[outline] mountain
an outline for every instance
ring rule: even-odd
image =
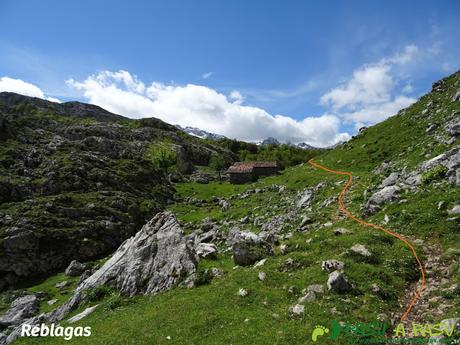
[[[405,324],[456,323],[460,305],[460,71],[433,84],[432,90],[410,106],[331,149],[315,151],[314,162],[329,170],[305,163],[289,167],[277,174],[247,185],[232,185],[222,180],[201,184],[191,181],[175,184],[174,202],[163,204],[164,211],[149,215],[150,220],[103,262],[92,260],[80,263],[87,267],[81,278],[66,275],[62,269],[42,282],[32,282],[0,295],[0,311],[5,310],[0,327],[15,315],[18,305],[35,300],[34,316],[43,311],[49,312],[20,322],[60,322],[77,313],[92,330],[91,343],[144,344],[171,342],[179,344],[305,344],[315,331],[329,329],[338,339],[318,338],[318,341],[349,345],[368,340],[350,329],[367,331],[371,327],[383,327],[382,343],[404,341],[394,337],[394,329],[421,286],[422,275],[414,253],[423,265],[425,287],[405,320]],[[9,169],[21,152],[28,152],[49,142],[49,137],[41,144],[36,137],[48,133],[36,130],[44,127],[59,131],[67,125],[57,122],[55,114],[50,118],[39,115],[19,126],[22,134],[11,136],[5,141],[8,151],[1,150],[3,173],[11,175],[10,183],[24,186],[20,173],[30,168],[29,161]],[[3,233],[22,226],[21,216],[48,197],[31,194],[21,201],[1,203],[2,222],[15,221],[2,228]],[[62,338],[20,339],[17,344],[62,344]],[[20,327],[13,325],[5,329],[2,344],[14,340]],[[21,120],[24,111],[10,109],[9,123]],[[84,146],[73,143],[75,155],[89,154]],[[59,209],[69,213],[65,221],[73,221],[71,207],[58,204]],[[339,210],[340,201],[361,223]],[[94,209],[104,207],[106,194],[99,190],[100,201]],[[16,251],[28,245],[28,241],[15,241]],[[58,239],[47,237],[53,241],[42,242],[44,251]],[[152,188],[171,187],[164,181],[158,181]],[[72,343],[88,343],[86,338],[73,338]],[[93,148],[90,153],[101,159],[106,158]],[[90,198],[93,192],[80,194],[79,200]],[[173,141],[174,133],[164,130],[163,134]],[[39,209],[32,214],[39,218],[46,209]],[[450,340],[453,344],[460,339],[456,332]],[[41,230],[56,231],[51,224]],[[288,154],[289,150],[278,150],[279,155]],[[90,172],[93,166],[86,165],[83,170]],[[52,218],[54,213],[47,212],[43,217]],[[114,184],[104,188],[121,189]],[[69,178],[56,182],[65,185]],[[2,130],[4,137],[12,131]],[[67,271],[79,266],[75,262]],[[350,181],[344,171],[353,175]],[[137,130],[144,128],[136,121]],[[157,128],[147,130],[159,134]]]
[[[259,145],[264,146],[272,145],[277,146],[279,146],[281,144],[276,138],[272,137],[268,137],[259,143]]]
[[[223,139],[227,139],[225,136],[213,133],[194,127],[187,126],[183,127],[177,124],[176,127],[190,135],[198,137],[202,139],[208,139],[217,141]],[[265,146],[272,145],[278,146],[282,144],[275,138],[273,137],[269,137],[256,144],[261,146]],[[316,150],[321,149],[303,142],[297,144],[293,145],[303,149],[310,150]]]
[[[217,140],[226,138],[225,136],[213,133],[208,132],[195,127],[185,126],[187,127],[181,127],[180,125],[176,125],[179,129],[187,133],[187,134],[195,136],[200,138],[203,139]]]
[[[318,150],[322,149],[308,144],[304,142],[302,142],[297,144],[296,145],[296,146],[302,148],[302,149],[313,150]]]

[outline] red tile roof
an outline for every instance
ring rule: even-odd
[[[228,168],[228,172],[231,173],[250,173],[252,172],[254,168],[274,168],[278,167],[276,162],[266,161],[256,161],[254,162],[236,162],[231,166]]]

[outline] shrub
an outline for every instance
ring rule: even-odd
[[[207,285],[208,284],[212,281],[213,277],[211,271],[208,269],[199,268],[197,271],[197,277],[195,282],[197,286],[203,285]]]
[[[105,297],[112,295],[114,292],[114,288],[109,286],[103,285],[94,288],[90,288],[85,291],[85,300],[87,303],[90,302],[96,302],[101,300]]]
[[[428,184],[445,176],[447,172],[448,169],[444,166],[443,165],[439,165],[429,170],[423,174],[422,175],[421,180],[422,184]]]

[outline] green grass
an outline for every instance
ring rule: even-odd
[[[209,200],[212,196],[216,196],[224,198],[231,196],[231,195],[240,193],[244,191],[249,188],[249,185],[234,185],[227,182],[211,182],[207,184],[202,184],[194,182],[188,183],[180,183],[176,184],[177,193],[181,196],[185,196],[192,197],[203,200]]]
[[[77,285],[78,277],[69,277],[62,273],[58,274],[50,277],[38,284],[25,289],[27,292],[32,293],[43,292],[47,294],[45,299],[40,303],[40,312],[48,312],[55,309],[58,306],[64,303],[72,294]],[[55,285],[64,281],[67,281],[67,285],[65,287],[60,289]],[[54,299],[58,301],[52,305],[48,305],[47,301]]]

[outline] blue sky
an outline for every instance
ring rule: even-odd
[[[323,146],[345,139],[361,126],[376,123],[395,113],[429,90],[432,82],[460,68],[460,1],[232,1],[86,1],[49,1],[0,0],[0,90],[8,90],[61,101],[79,100],[98,104],[110,110],[131,117],[155,116],[172,123],[194,126],[246,140],[259,140],[271,135],[285,141],[304,141]]]

